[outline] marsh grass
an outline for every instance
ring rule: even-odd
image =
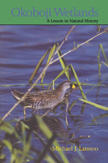
[[[43,121],[41,117],[37,116],[35,117],[38,123],[39,127],[42,132],[44,136],[47,140],[47,144],[46,141],[42,138],[43,136],[41,135],[40,137],[39,135],[34,129],[33,130],[31,125],[31,127],[27,126],[24,122],[20,121],[21,122],[13,121],[19,123],[15,126],[17,127],[13,127],[12,122],[2,122],[0,125],[0,132],[4,131],[4,138],[1,138],[0,143],[0,159],[1,161],[6,159],[6,155],[4,151],[4,148],[6,151],[6,147],[9,151],[11,156],[11,158],[10,162],[13,163],[20,163],[33,161],[34,162],[41,163],[43,159],[50,163],[50,161],[61,163],[61,159],[63,163],[69,163],[68,159],[62,151],[58,150],[57,154],[55,155],[54,151],[50,149],[51,147],[51,145],[59,147],[59,144],[56,139],[56,134],[52,132],[51,131]],[[43,144],[43,149],[39,150],[36,146],[34,148],[32,145],[32,139],[33,137],[33,143],[33,144],[37,144],[37,141]],[[34,140],[33,136],[33,132],[36,136]],[[20,127],[20,131],[19,129]],[[37,138],[38,136],[38,140]]]
[[[108,60],[106,54],[102,45],[101,43],[99,46],[99,48],[97,57],[98,59],[98,68],[99,76],[101,76],[101,69],[102,63],[106,66],[108,67]],[[104,57],[104,60],[106,61],[101,61],[101,57],[100,59],[101,55],[101,51]]]

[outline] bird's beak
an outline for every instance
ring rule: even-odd
[[[74,90],[78,89],[78,85],[73,83],[71,83],[71,88]]]
[[[76,89],[76,88],[75,84],[72,84],[72,89]]]

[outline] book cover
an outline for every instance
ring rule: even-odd
[[[9,2],[3,1],[0,6],[0,162],[5,163],[24,163],[28,162],[33,163],[45,163],[43,162],[56,163],[89,163],[94,162],[105,163],[108,161],[107,157],[108,149],[107,145],[108,137],[107,131],[108,121],[108,19],[107,0],[99,1],[88,0],[64,1],[51,1],[47,0],[44,2],[36,0],[10,0]]]

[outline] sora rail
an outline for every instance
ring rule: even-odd
[[[28,108],[32,109],[34,111],[41,109],[49,109],[53,108],[57,105],[62,101],[63,101],[65,94],[67,89],[71,89],[71,88],[75,89],[75,85],[74,85],[69,81],[64,81],[63,83],[59,84],[56,88],[52,90],[38,91],[28,93],[28,94],[22,102],[22,103],[24,106],[24,117],[26,116],[26,112],[25,109]],[[11,92],[16,100],[20,100],[20,98],[25,94],[23,93],[22,93],[14,89],[12,92]]]

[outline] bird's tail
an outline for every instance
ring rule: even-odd
[[[14,97],[16,100],[20,100],[20,98],[25,94],[23,93],[22,93],[14,89],[11,91],[11,92]]]

